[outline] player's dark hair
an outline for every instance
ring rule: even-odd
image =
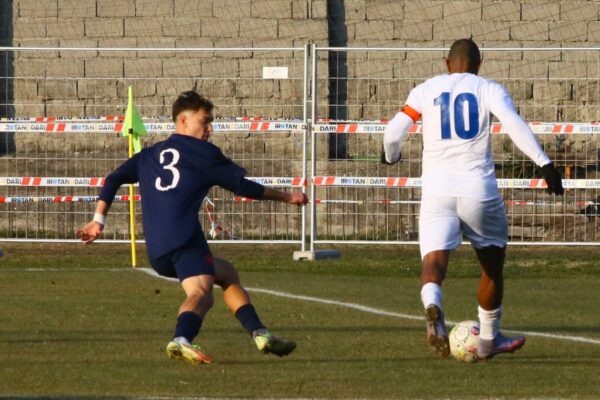
[[[460,39],[453,43],[448,54],[448,60],[456,59],[465,60],[468,62],[468,72],[475,73],[476,75],[480,62],[481,64],[481,57],[479,49],[476,43],[469,39]]]
[[[201,109],[203,109],[209,113],[213,111],[214,106],[212,102],[207,99],[196,92],[192,90],[181,93],[173,104],[172,109],[172,118],[175,123],[178,115],[183,112],[190,110],[196,112]]]

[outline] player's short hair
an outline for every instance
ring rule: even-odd
[[[196,112],[201,109],[203,109],[209,113],[213,111],[214,107],[213,103],[193,90],[187,91],[180,94],[173,104],[172,109],[172,118],[175,123],[178,115],[183,112],[190,110]]]
[[[476,43],[470,39],[460,39],[453,43],[448,54],[448,60],[457,59],[467,60],[470,68],[468,69],[476,71],[481,61],[481,57],[479,49]]]

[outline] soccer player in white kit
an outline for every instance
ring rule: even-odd
[[[503,200],[498,190],[492,155],[489,125],[490,112],[497,117],[517,147],[541,168],[550,193],[561,195],[563,191],[561,177],[525,122],[516,111],[508,91],[499,83],[477,76],[481,61],[479,49],[470,39],[460,39],[452,45],[446,60],[448,73],[434,77],[419,85],[411,91],[405,104],[387,126],[384,135],[384,153],[381,161],[390,164],[399,161],[402,142],[411,126],[422,116],[423,149],[422,198],[419,226],[420,251],[423,261],[421,298],[426,311],[427,339],[432,348],[441,358],[449,355],[448,337],[441,305],[442,293],[441,285],[447,270],[450,251],[460,246],[463,234],[471,242],[481,266],[482,273],[478,291],[480,334],[478,358],[485,359],[500,353],[513,352],[524,345],[525,337],[506,337],[499,332],[499,322],[502,314],[503,270],[508,233],[507,221]]]

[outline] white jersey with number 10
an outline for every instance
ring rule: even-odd
[[[419,85],[412,90],[401,112],[409,116],[415,121],[422,115],[423,133],[423,195],[467,197],[485,199],[497,197],[497,185],[491,148],[490,125],[490,113],[494,114],[501,122],[518,148],[531,158],[539,167],[550,162],[528,126],[518,114],[506,89],[498,83],[469,73],[455,73],[436,76]]]

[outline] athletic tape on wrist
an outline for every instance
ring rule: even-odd
[[[93,221],[98,223],[103,226],[105,225],[106,216],[100,213],[95,213],[93,219]]]

